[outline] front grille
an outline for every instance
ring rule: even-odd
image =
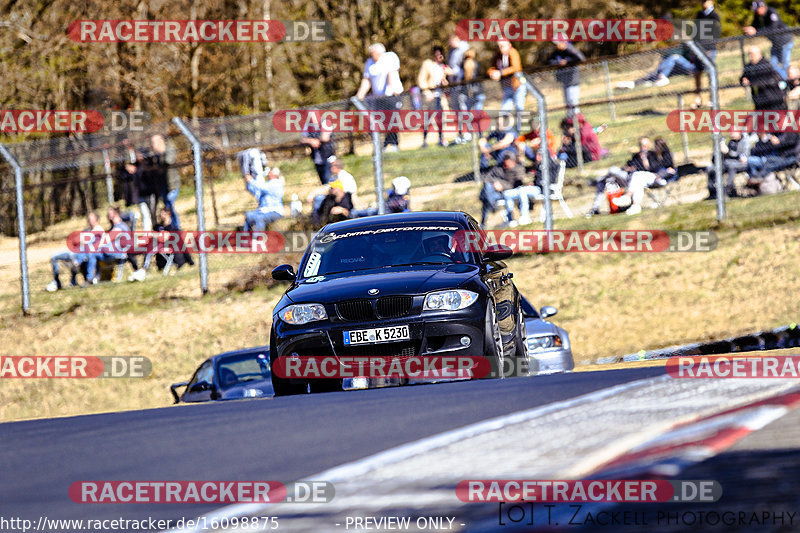
[[[406,316],[410,311],[413,301],[412,297],[408,296],[389,296],[378,299],[377,304],[377,312],[380,318],[394,318]]]
[[[345,320],[356,321],[370,320],[375,318],[371,300],[361,299],[341,302],[336,304],[337,310],[340,316]]]

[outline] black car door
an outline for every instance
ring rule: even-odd
[[[510,343],[516,327],[516,314],[514,310],[514,285],[511,281],[512,277],[505,262],[501,261],[484,261],[483,278],[484,283],[489,287],[495,304],[495,309],[504,344]],[[476,223],[470,221],[471,230],[478,232],[482,237],[481,242],[486,242],[484,233]]]

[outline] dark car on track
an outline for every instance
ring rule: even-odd
[[[223,353],[208,358],[197,369],[189,382],[185,382],[173,384],[170,389],[176,403],[183,402],[187,403],[248,398],[273,397],[269,359],[269,347],[262,346]],[[182,394],[177,393],[179,388],[185,388]]]
[[[291,283],[274,309],[270,340],[272,362],[284,357],[324,356],[337,358],[345,356],[395,357],[451,355],[458,356],[485,356],[489,361],[492,377],[502,377],[512,369],[527,363],[526,329],[519,295],[504,259],[511,257],[511,250],[501,245],[488,245],[475,250],[459,245],[458,236],[465,233],[485,235],[471,215],[460,212],[418,212],[376,216],[333,223],[321,228],[306,251],[296,273],[291,265],[277,266],[272,273],[273,278]],[[304,394],[309,384],[312,392],[342,390],[341,379],[315,379],[283,378],[272,373],[275,395]]]

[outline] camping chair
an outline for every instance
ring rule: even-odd
[[[565,178],[566,164],[565,160],[559,160],[558,174],[555,182],[550,184],[550,200],[557,200],[569,219],[574,217],[566,202],[563,196],[563,187]],[[531,194],[531,197],[535,200],[540,201],[544,201],[544,194],[540,192]],[[540,221],[545,222],[545,211],[543,205],[540,214]]]

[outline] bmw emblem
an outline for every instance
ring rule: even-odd
[[[371,288],[373,289],[369,289],[368,294],[371,295],[376,295],[380,292],[379,289],[375,288]]]

